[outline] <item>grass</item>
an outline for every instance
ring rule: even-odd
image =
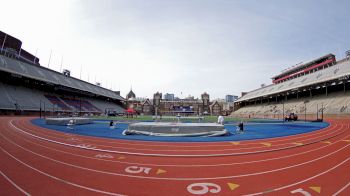
[[[132,117],[127,118],[126,116],[118,116],[114,117],[100,116],[94,116],[93,119],[100,120],[105,120],[124,121],[152,121],[154,120],[154,116],[148,115],[142,115],[144,116],[138,115],[137,117],[131,118]],[[225,121],[227,122],[232,121],[238,122],[239,121],[253,121],[257,119],[248,119],[228,117],[225,117]],[[200,121],[203,122],[217,122],[217,116],[204,116],[204,120]],[[177,121],[176,117],[174,116],[170,116],[172,117],[166,116],[168,117],[164,117],[159,121],[166,122],[170,122]],[[181,121],[190,122],[198,122],[198,120],[196,119],[185,119]]]

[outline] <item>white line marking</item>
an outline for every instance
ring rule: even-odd
[[[305,162],[294,165],[276,169],[253,173],[237,175],[227,176],[214,177],[196,178],[177,178],[153,177],[139,176],[135,176],[117,173],[98,170],[93,169],[79,166],[68,163],[54,159],[45,156],[32,151],[17,144],[10,140],[6,137],[0,133],[1,136],[11,143],[26,151],[46,159],[50,160],[54,162],[73,167],[84,170],[91,171],[98,173],[106,174],[110,175],[119,176],[148,179],[167,180],[181,181],[186,180],[208,180],[221,179],[236,178],[243,177],[252,176],[270,173],[286,170],[292,168],[293,168],[315,162],[321,159],[323,159],[336,153],[342,150],[347,148],[350,144],[347,145],[333,152],[318,158]]]
[[[9,122],[12,127],[24,133],[32,136],[33,137],[41,139],[50,142],[62,145],[79,148],[83,149],[92,150],[103,152],[114,153],[130,155],[148,156],[169,157],[210,157],[227,156],[240,155],[255,154],[267,152],[272,152],[280,150],[284,150],[294,148],[299,146],[294,145],[285,147],[268,149],[266,150],[257,151],[232,153],[207,154],[163,154],[159,153],[155,154],[150,153],[132,152],[113,150],[101,149],[93,147],[94,148],[80,146],[78,145],[70,144],[53,140],[41,137],[27,132],[22,129],[17,127],[12,124],[13,120]],[[308,143],[311,144],[318,142],[319,141]],[[337,135],[344,133],[342,132]],[[331,136],[334,137],[336,136]]]
[[[321,134],[326,131],[328,132],[337,126],[339,124],[333,124],[329,123],[329,125],[321,129],[313,131],[312,135],[309,134],[310,132],[298,134],[298,136],[293,135],[293,139],[288,137],[290,136],[280,137],[284,139],[274,140],[273,142],[285,141],[298,139]],[[158,145],[152,144],[154,145],[144,144],[147,143],[164,143],[164,141],[141,141],[145,143],[141,143],[143,144],[137,143],[129,143],[132,142],[139,142],[136,140],[129,140],[129,142],[119,142],[122,141],[126,141],[122,139],[119,139],[118,142],[119,144],[126,145],[147,146],[160,147],[164,146],[169,147],[169,146],[174,147],[178,147],[178,145],[175,146],[170,144],[170,146],[168,143],[164,145]],[[216,143],[226,143],[231,141],[221,141],[219,142],[193,142],[191,143],[207,145],[208,144],[213,144],[215,145],[209,145],[211,147],[218,147],[225,146],[229,147],[233,145],[229,144],[223,145],[216,145],[214,144]],[[257,143],[240,144],[240,146],[247,145],[256,144],[260,144],[258,143],[268,140],[266,139],[259,139],[259,142],[257,139]],[[189,147],[198,148],[203,146],[199,146],[201,145],[191,146],[181,145],[181,147]],[[86,139],[84,136],[84,140],[89,141],[96,141],[100,142],[102,140],[92,139]],[[106,143],[115,143],[115,141],[103,141]],[[60,136],[62,134],[60,134],[53,132],[52,134]],[[181,142],[181,144],[188,143],[190,142]],[[76,136],[80,136],[82,135],[76,134]],[[248,140],[240,140],[243,141],[250,141]],[[110,138],[105,138],[108,139]]]
[[[338,195],[344,190],[348,187],[350,186],[350,182],[347,184],[335,193],[334,192],[333,196],[337,196]]]
[[[59,150],[42,145],[39,144],[35,142],[32,142],[28,139],[21,137],[21,139],[25,140],[30,143],[34,145],[40,146],[47,149],[62,153],[67,154],[74,156],[86,158],[96,160],[119,163],[137,165],[154,166],[158,166],[179,167],[210,167],[223,166],[238,165],[254,163],[264,162],[283,159],[305,154],[319,150],[323,149],[338,143],[342,141],[344,139],[349,137],[349,135],[347,135],[329,145],[325,145],[318,148],[303,152],[280,157],[267,159],[251,161],[243,162],[217,164],[213,165],[204,164],[198,165],[193,164],[189,165],[185,165],[157,164],[151,164],[134,162],[120,161],[112,160],[98,159],[100,158],[104,158],[100,155],[101,156],[94,156],[98,158],[93,158],[88,156],[84,156],[79,154],[75,154]],[[337,131],[341,129],[342,128],[338,128]],[[36,139],[38,138],[33,138]]]
[[[24,194],[28,196],[30,196],[30,194],[24,190],[15,183],[1,171],[0,170],[0,174],[8,181],[15,187]]]
[[[295,183],[284,186],[283,187],[275,188],[274,191],[277,191],[294,186],[308,181],[318,177],[331,171],[344,164],[345,163],[350,160],[350,157],[345,160],[329,169],[318,174],[308,178]],[[251,196],[264,194],[264,192],[257,192],[259,193],[247,194],[247,195]]]
[[[33,170],[37,171],[37,172],[42,174],[46,176],[56,180],[73,186],[84,189],[99,193],[110,195],[121,196],[123,195],[115,193],[104,191],[103,191],[92,188],[77,184],[67,181],[57,177],[51,175],[44,172],[29,165],[25,163],[18,159],[1,147],[0,148],[1,150],[9,156],[14,159],[18,162],[28,167]]]
[[[310,136],[322,134],[324,132],[319,130],[325,130],[328,128],[327,133],[318,137],[313,137],[308,139],[302,140],[297,140],[300,141],[305,141],[312,140],[326,136],[331,135],[337,131],[331,132],[329,132],[338,126],[338,124],[335,124],[335,126],[328,126],[324,128],[317,130],[318,132]],[[127,150],[133,150],[154,151],[158,151],[160,150],[146,149],[129,148],[123,147],[119,147],[103,145],[98,145],[101,147],[105,147],[122,149]],[[265,145],[260,147],[239,148],[220,149],[219,151],[235,151],[239,150],[256,149],[266,149]],[[195,152],[199,152],[206,151],[204,152],[213,151],[217,151],[219,150],[189,150],[176,149],[172,150],[161,150],[170,152],[174,151],[177,152],[181,151],[190,152],[194,151]],[[283,139],[272,141],[272,143],[274,143],[278,141],[286,141],[291,140],[295,141],[295,139],[308,137],[311,135],[298,134],[304,136],[296,136],[292,138]],[[288,143],[286,143],[282,144],[274,145],[274,147],[280,146],[284,146]],[[217,146],[228,146],[232,147],[232,145],[216,145]],[[308,142],[310,143],[305,143],[304,145],[312,144],[314,142]],[[60,136],[60,134],[54,133],[52,133],[52,134]],[[243,144],[239,146],[247,145],[251,145],[249,144]],[[100,141],[98,140],[91,140],[90,138],[90,141]],[[148,146],[158,146],[156,145],[147,145]],[[224,143],[230,141],[221,141]],[[257,142],[253,144],[261,144]],[[52,136],[48,136],[54,138],[56,138]],[[157,145],[159,146],[163,146],[165,145]],[[326,140],[324,139],[319,139],[322,140]],[[146,146],[146,145],[142,145],[142,146]],[[210,145],[210,146],[214,146],[214,145]],[[274,149],[270,149],[270,151],[272,150]],[[328,139],[330,138],[325,138]],[[173,147],[175,146],[170,146]],[[184,146],[179,146],[182,147]],[[195,146],[198,147],[200,146]]]

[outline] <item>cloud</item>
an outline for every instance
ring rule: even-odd
[[[83,79],[95,82],[95,78],[107,87],[122,91],[122,95],[126,94],[132,85],[137,96],[150,97],[157,91],[179,94],[183,91],[183,96],[190,94],[198,97],[205,91],[211,94],[212,98],[223,97],[227,94],[238,94],[242,91],[249,91],[259,87],[261,83],[271,83],[270,77],[287,67],[332,52],[341,54],[348,47],[350,30],[346,22],[350,19],[346,11],[347,1],[293,1],[280,0],[258,1],[254,0],[240,1],[223,0],[219,1],[194,0],[190,1],[185,0],[173,1],[156,0],[146,1],[141,0],[123,1],[106,0],[62,1],[55,2],[39,1],[4,1],[3,15],[14,17],[0,18],[1,29],[23,41],[24,48],[33,53],[37,50],[43,66],[47,66],[50,51],[53,51],[50,68],[59,70],[63,56],[63,68],[71,69],[73,76],[79,77],[81,66]]]

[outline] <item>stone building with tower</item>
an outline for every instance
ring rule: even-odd
[[[154,111],[153,107],[153,103],[148,99],[142,98],[137,98],[135,93],[131,89],[129,93],[126,96],[126,101],[127,109],[129,109],[130,108],[135,110],[138,114],[153,115]]]
[[[167,99],[162,99],[162,93],[158,92],[155,93],[152,100],[148,99],[140,99],[136,98],[135,93],[131,91],[126,95],[127,105],[128,108],[132,108],[140,114],[151,115],[177,115],[179,114],[183,116],[194,115],[217,115],[222,114],[223,110],[222,102],[213,101],[215,102],[210,102],[210,98],[209,94],[205,92],[201,95],[201,99],[195,98],[192,96],[182,99],[175,99],[171,100]]]
[[[153,102],[159,104],[157,112],[158,114],[167,115],[178,115],[176,114],[185,115],[207,115],[211,114],[210,100],[210,96],[206,92],[201,95],[201,99],[196,98],[196,99],[192,96],[188,96],[187,98],[181,99],[167,100],[169,99],[161,99],[161,96],[157,95],[157,101]],[[215,106],[216,112],[214,113],[220,113],[222,108],[221,106],[218,110]],[[154,96],[155,100],[156,96]]]

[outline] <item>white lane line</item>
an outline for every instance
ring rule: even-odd
[[[9,182],[20,191],[24,194],[28,196],[30,196],[30,194],[24,190],[15,183],[7,176],[1,171],[0,170],[0,174]]]
[[[206,164],[201,164],[197,165],[193,164],[189,165],[181,165],[161,164],[151,164],[135,162],[120,161],[114,160],[109,160],[80,155],[80,154],[69,153],[69,152],[58,150],[57,149],[48,147],[37,143],[38,142],[33,142],[28,139],[23,138],[22,136],[21,138],[29,143],[58,152],[71,155],[73,156],[86,158],[89,159],[103,161],[116,163],[129,164],[135,165],[154,166],[177,167],[210,167],[225,166],[238,165],[255,163],[264,162],[275,160],[279,160],[281,159],[293,157],[309,153],[323,149],[338,143],[342,141],[344,139],[349,137],[349,135],[347,135],[329,145],[324,145],[318,148],[317,148],[299,153],[283,156],[274,158],[259,160],[243,162],[230,163],[216,164],[210,164],[212,165]],[[342,128],[338,128],[337,131],[341,129]],[[36,139],[38,138],[33,138]]]
[[[255,154],[268,152],[272,152],[276,151],[289,149],[299,147],[295,145],[285,147],[269,149],[265,150],[255,151],[246,152],[230,153],[208,154],[170,154],[152,153],[130,152],[126,151],[110,150],[97,148],[85,147],[79,145],[71,144],[66,143],[49,139],[38,136],[27,132],[22,129],[17,127],[12,124],[13,120],[9,121],[10,126],[11,126],[21,132],[36,138],[38,138],[49,142],[72,147],[84,149],[88,150],[92,150],[102,152],[113,153],[131,155],[147,156],[168,157],[208,157],[229,156],[235,156],[240,155]],[[307,143],[310,144],[316,143],[319,141],[313,141],[315,142]],[[342,134],[344,131],[338,134],[338,135]],[[337,135],[333,136],[331,137],[336,137]],[[307,144],[304,144],[304,146],[307,145]]]
[[[345,160],[329,169],[318,174],[303,180],[299,181],[295,183],[291,184],[281,187],[273,189],[271,192],[273,192],[285,189],[286,188],[287,188],[303,183],[318,177],[327,173],[337,168],[345,163],[350,160],[350,157]],[[251,196],[264,194],[267,192],[257,192],[259,193],[247,194],[247,196]]]
[[[299,139],[311,136],[315,136],[321,134],[326,131],[328,132],[333,131],[333,128],[335,128],[340,124],[336,124],[333,126],[330,125],[321,129],[313,131],[311,132],[315,132],[311,135],[308,135],[309,132],[307,133],[298,134],[298,136],[291,138],[287,138],[290,136],[280,137],[285,139],[274,140],[273,142],[288,141],[288,140],[295,141],[296,139],[300,140]],[[169,145],[156,145],[142,144],[134,143],[136,144],[131,143],[119,142],[120,141],[124,141],[121,139],[117,139],[119,140],[118,143],[122,145],[130,145],[143,146],[158,147],[162,147],[164,146],[169,147]],[[170,147],[185,147],[198,148],[202,146],[186,146],[182,145],[180,146],[176,146],[170,145]],[[208,145],[211,147],[221,147],[223,146],[228,147],[232,147],[231,143],[230,145],[225,144],[227,145]],[[101,142],[101,140],[88,139],[84,138],[84,141],[90,141],[95,142],[93,141]],[[163,143],[165,142],[155,141],[141,141],[143,142],[158,143],[156,142]],[[205,145],[208,143],[210,144],[213,143],[217,143],[219,142],[204,142],[206,143],[201,143]],[[55,133],[51,133],[58,136],[61,136],[61,134]],[[269,139],[267,138],[268,139],[259,139],[259,141],[265,141]],[[240,144],[240,146],[249,145],[253,145],[251,144]],[[226,143],[231,141],[221,141],[220,143]],[[255,147],[253,148],[239,148],[242,149],[254,149]],[[107,141],[105,143],[114,143],[116,142],[111,142]],[[258,144],[261,142],[257,142],[252,144]],[[106,147],[114,147],[112,146],[103,146]],[[134,149],[132,148],[123,148],[126,149]],[[82,135],[76,134],[74,135],[78,136]],[[243,140],[241,141],[245,141],[247,140]],[[173,151],[178,151],[176,150],[175,150]]]
[[[52,161],[58,163],[80,169],[109,175],[120,176],[135,178],[147,179],[166,180],[182,181],[191,180],[208,180],[221,179],[236,178],[243,177],[260,175],[269,173],[273,173],[279,171],[281,171],[297,167],[311,163],[323,159],[332,155],[342,150],[347,148],[350,144],[347,145],[339,149],[321,157],[301,163],[289,166],[271,170],[246,174],[227,176],[212,177],[198,178],[174,178],[158,177],[138,176],[134,176],[126,174],[117,173],[98,170],[79,166],[54,159],[32,151],[20,145],[19,145],[0,134],[1,136],[11,143],[20,148],[21,148],[26,151],[41,157]]]
[[[343,191],[350,186],[350,182],[347,184],[335,193],[334,192],[333,196],[337,196],[338,195]]]
[[[114,193],[100,190],[88,187],[70,182],[65,180],[51,175],[42,171],[27,164],[18,159],[1,147],[0,148],[1,150],[9,156],[18,162],[35,171],[48,177],[53,179],[67,184],[72,186],[80,188],[91,191],[104,194],[118,196],[123,196],[120,194]]]
[[[204,152],[202,151],[208,152],[215,151],[213,152],[222,151],[220,152],[226,151],[230,151],[233,153],[232,151],[244,150],[253,149],[266,149],[265,145],[260,147],[238,148],[233,148],[235,149],[229,148],[231,149],[212,150],[192,150],[186,149],[188,150],[179,149],[167,150],[163,150],[161,151],[176,152],[182,151],[187,152]],[[160,151],[158,150],[144,148],[140,149],[141,148],[133,148],[119,147],[104,145],[97,145],[100,147],[116,148],[126,150],[130,150],[149,151]],[[327,132],[328,133],[317,137],[308,138],[310,139],[299,140],[297,141],[304,142],[305,142],[309,140],[312,140],[324,137],[330,135],[330,136],[338,131],[334,131],[333,130],[333,128],[337,127],[338,124],[334,125],[336,126],[330,128]],[[284,146],[288,143],[286,143],[282,144],[274,145],[274,147],[280,146]],[[44,134],[42,135],[50,137],[56,139],[58,138],[51,136],[50,136]],[[305,136],[297,137],[294,138],[301,138],[308,137],[308,135]],[[310,142],[308,143],[303,144],[306,145],[314,143],[315,142]],[[316,135],[323,133],[324,132],[320,132]],[[57,133],[54,133],[54,135],[58,135],[59,136]],[[281,140],[276,140],[279,141],[283,141],[283,139]],[[329,127],[326,127],[322,129],[325,129]],[[339,135],[340,133],[338,135],[338,132],[335,136]],[[326,140],[324,139],[319,139],[322,140]],[[226,145],[229,146],[233,146],[231,145]],[[331,130],[334,132],[330,132]],[[226,141],[224,142],[228,142],[230,141]],[[277,141],[273,141],[271,142],[275,142]],[[329,138],[325,138],[328,139],[330,139]],[[295,140],[296,139],[292,140],[295,141]],[[274,149],[269,149],[272,150]],[[332,137],[329,137],[332,138],[333,136]]]

